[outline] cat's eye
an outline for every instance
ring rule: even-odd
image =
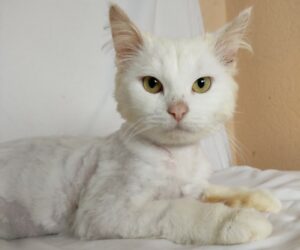
[[[197,93],[203,93],[207,92],[210,88],[212,83],[212,81],[211,77],[202,77],[198,79],[193,83],[192,90]]]
[[[161,92],[163,89],[163,87],[159,80],[156,79],[156,78],[149,76],[145,76],[147,77],[143,77],[142,82],[143,80],[143,86],[146,91],[150,93],[155,94]]]

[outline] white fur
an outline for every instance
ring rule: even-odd
[[[209,204],[198,201],[204,189],[209,186],[207,182],[211,169],[198,144],[198,140],[230,118],[234,111],[237,86],[226,64],[219,60],[214,47],[219,36],[213,35],[186,40],[170,40],[139,33],[137,29],[117,6],[111,6],[111,20],[114,43],[118,52],[117,58],[118,72],[116,78],[116,99],[118,103],[118,110],[126,121],[120,130],[106,138],[41,138],[3,143],[0,148],[0,238],[7,239],[53,233],[69,232],[83,239],[126,238],[164,238],[180,243],[215,244],[236,244],[264,238],[271,234],[272,226],[259,212],[250,209],[230,208],[222,204]],[[177,101],[184,101],[188,106],[189,110],[176,129],[177,123],[167,111],[167,106]],[[151,75],[157,78],[162,82],[164,89],[163,93],[151,94],[145,91],[140,78]],[[193,82],[202,76],[210,76],[214,80],[210,90],[203,94],[197,94],[191,91]],[[125,47],[127,41],[139,43]],[[131,34],[139,39],[130,39]]]

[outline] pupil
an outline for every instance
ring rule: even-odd
[[[199,88],[203,88],[205,85],[205,80],[203,78],[199,78],[201,79],[198,79],[197,83],[199,87]]]
[[[157,82],[155,78],[150,78],[149,81],[149,86],[150,88],[154,88],[156,86]]]

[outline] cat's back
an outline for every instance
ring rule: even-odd
[[[37,138],[22,139],[0,143],[0,171],[18,169],[18,171],[24,170],[27,168],[36,168],[36,170],[43,168],[51,168],[59,165],[60,161],[65,160],[75,154],[79,154],[87,148],[101,142],[101,138],[76,137],[35,137]]]
[[[2,192],[1,186],[5,183],[11,182],[15,187],[21,182],[27,182],[33,184],[38,178],[42,179],[45,178],[49,179],[53,175],[58,174],[63,172],[71,174],[71,172],[75,171],[76,165],[82,164],[81,160],[84,158],[89,158],[89,152],[96,149],[97,145],[101,145],[102,139],[98,138],[78,137],[36,137],[38,138],[22,139],[1,143],[0,146],[0,195]],[[27,178],[31,176],[33,178]]]

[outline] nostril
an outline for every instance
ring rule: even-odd
[[[176,118],[178,115],[176,112],[172,111],[170,111],[169,109],[167,110],[170,115],[172,115],[176,120]]]
[[[176,121],[179,122],[182,118],[184,114],[177,113],[173,113],[169,112],[169,114],[171,114]]]

